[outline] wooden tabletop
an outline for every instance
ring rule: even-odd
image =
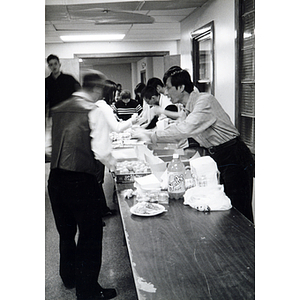
[[[124,199],[122,189],[130,187],[122,184],[116,186],[121,216],[136,287],[139,300],[191,300],[202,299],[229,300],[254,299],[255,256],[254,225],[234,208],[226,211],[203,213],[183,204],[183,200],[170,200],[169,205],[164,205],[168,211],[159,215],[150,217],[141,217],[130,214],[130,209],[135,203],[135,198]]]

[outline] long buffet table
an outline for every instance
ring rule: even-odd
[[[148,217],[143,217],[132,215],[130,209],[136,202],[135,197],[125,199],[123,190],[134,187],[132,184],[116,184],[117,197],[135,283],[139,300],[165,300],[224,299],[229,300],[254,299],[255,273],[255,258],[254,225],[234,208],[226,211],[203,213],[183,204],[183,200],[170,200],[169,204],[165,205],[167,211],[159,215]]]

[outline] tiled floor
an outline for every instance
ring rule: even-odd
[[[104,287],[113,287],[117,289],[118,296],[113,299],[120,300],[137,300],[137,297],[127,250],[124,240],[123,230],[119,213],[116,215],[105,219],[106,226],[104,228],[102,266],[98,282]],[[58,234],[56,230],[49,200],[48,194],[46,188],[45,197],[45,206],[46,210],[45,215],[45,224],[46,228],[45,241],[46,256],[45,267],[45,300],[76,300],[75,289],[67,290],[62,283],[58,273],[58,263],[59,259],[58,248]],[[107,173],[105,178],[104,189],[107,199],[108,207],[117,209],[117,205],[112,201],[113,189],[113,183],[109,173]],[[49,173],[50,164],[46,162],[45,175],[46,184]]]

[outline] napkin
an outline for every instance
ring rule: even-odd
[[[161,180],[161,189],[165,190],[168,189],[168,174],[167,169],[166,169],[163,174],[162,174],[160,178]]]
[[[144,158],[147,163],[151,166],[151,165],[162,164],[164,163],[164,161],[158,157],[153,155],[152,153],[150,154],[148,154],[144,153]]]
[[[137,156],[135,148],[115,148],[117,149],[113,149],[112,152],[113,157],[117,160],[135,159],[137,158]]]
[[[145,154],[150,155],[148,156],[152,155],[152,151],[151,151],[146,147],[144,145],[142,146],[137,146],[136,149],[136,154],[138,159],[141,160],[145,160]]]
[[[138,184],[141,189],[147,190],[156,189],[160,189],[160,182],[154,174],[150,174],[142,177],[135,178],[135,182]]]

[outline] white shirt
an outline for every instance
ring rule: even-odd
[[[110,169],[113,169],[115,164],[115,159],[112,155],[112,143],[109,134],[112,132],[119,132],[123,131],[132,126],[132,123],[130,119],[122,122],[118,122],[115,117],[112,109],[104,100],[100,100],[95,103],[99,108],[92,110],[89,114],[89,124],[91,131],[90,135],[92,139],[91,140],[91,147],[96,159],[100,160],[102,163]]]
[[[165,109],[167,106],[172,104],[169,97],[165,95],[160,93],[159,104],[157,105],[163,109]],[[150,122],[153,118],[155,115],[155,105],[152,107],[151,108],[148,104],[149,108],[148,115],[148,122]],[[167,117],[163,114],[161,114],[160,117],[160,119],[163,119]]]
[[[172,104],[172,103],[169,97],[163,94],[160,94],[159,105],[162,109],[165,109],[167,106]]]
[[[143,101],[143,110],[141,114],[140,115],[140,119],[139,123],[142,124],[145,122],[149,122],[150,114],[150,107],[144,99]]]

